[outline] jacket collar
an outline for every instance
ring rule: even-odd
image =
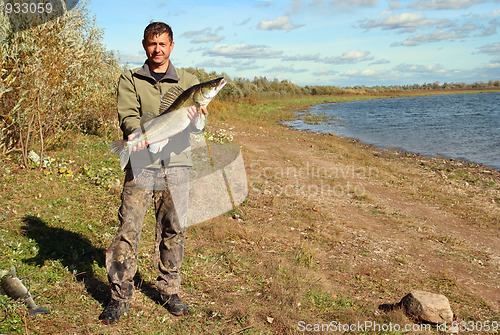
[[[165,74],[159,81],[163,81],[178,82],[180,79],[177,74],[177,72],[175,68],[169,59],[169,65],[167,70]],[[150,78],[154,80],[156,80],[151,75],[148,61],[146,60],[144,64],[136,73],[142,76]]]

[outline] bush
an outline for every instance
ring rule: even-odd
[[[3,108],[0,112],[0,156],[15,151],[22,151],[26,164],[26,155],[30,147],[39,148],[41,151],[58,143],[66,137],[69,131],[76,129],[86,132],[103,134],[110,130],[115,113],[117,79],[121,72],[119,63],[112,53],[106,51],[102,43],[102,31],[96,27],[95,20],[90,19],[85,4],[79,4],[77,7],[46,23],[23,30],[12,29],[4,12],[0,12],[0,104]]]

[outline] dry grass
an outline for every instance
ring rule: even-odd
[[[40,294],[36,302],[52,310],[51,314],[28,318],[24,305],[9,305],[9,316],[0,326],[0,333],[44,334],[49,333],[104,334],[297,334],[301,321],[314,325],[365,322],[412,324],[401,312],[380,313],[379,304],[397,302],[412,289],[423,289],[447,295],[459,321],[498,321],[498,227],[500,188],[500,173],[485,168],[379,150],[346,139],[285,129],[277,121],[293,117],[291,112],[333,97],[300,100],[253,100],[238,104],[226,102],[211,105],[210,132],[225,128],[242,148],[250,189],[247,200],[234,211],[188,228],[183,277],[182,296],[192,311],[187,318],[172,317],[155,301],[153,251],[153,212],[148,213],[140,247],[139,271],[131,310],[118,325],[108,327],[99,323],[97,318],[109,296],[102,255],[117,228],[117,214],[122,174],[105,138],[77,133],[75,143],[48,153],[55,160],[43,172],[19,168],[16,162],[7,162],[0,167],[0,206],[5,209],[0,218],[0,236],[4,251],[0,255],[0,268],[6,270],[14,263],[21,276],[31,276],[33,294]],[[9,302],[6,296],[0,296],[1,302]],[[380,331],[366,331],[375,334],[387,333]]]

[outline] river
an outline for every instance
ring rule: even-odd
[[[390,148],[435,157],[444,157],[482,164],[500,171],[500,93],[478,93],[476,94],[452,94],[393,98],[322,104],[312,106],[305,112],[298,112],[298,119],[285,123],[296,129],[322,133],[333,133],[339,136],[351,138],[382,148]]]

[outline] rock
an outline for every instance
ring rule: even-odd
[[[437,324],[441,324],[445,322],[451,324],[453,320],[453,314],[448,300],[444,295],[431,293],[429,292],[416,290],[403,297],[401,301],[397,305],[402,309],[408,317],[412,318],[420,322],[425,322]]]

